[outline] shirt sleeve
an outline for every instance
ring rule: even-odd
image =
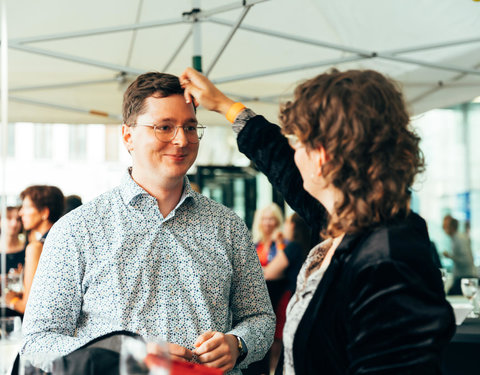
[[[76,324],[81,310],[82,300],[81,282],[84,268],[80,259],[80,253],[78,247],[75,243],[75,235],[62,219],[52,227],[47,238],[34,279],[23,322],[24,340],[21,350],[21,355],[37,367],[47,369],[51,361],[55,358],[69,353],[83,344],[80,339],[75,337]]]
[[[252,242],[250,234],[244,223],[239,218],[235,225],[237,233],[232,236],[233,276],[231,290],[232,330],[227,333],[241,337],[246,344],[248,351],[246,358],[241,362],[240,367],[244,368],[250,363],[262,359],[272,344],[275,327],[275,317],[257,255]]]

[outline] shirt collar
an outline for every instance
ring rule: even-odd
[[[129,167],[126,172],[123,176],[119,187],[120,189],[120,193],[125,203],[129,205],[133,205],[139,198],[144,197],[151,197],[152,199],[156,199],[151,195],[139,185],[135,182],[131,176],[131,167]],[[183,191],[178,204],[175,209],[182,205],[187,199],[195,201],[196,195],[197,193],[191,188],[188,177],[185,175],[183,185]]]

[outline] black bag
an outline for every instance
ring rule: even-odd
[[[133,337],[141,339],[138,334],[127,331],[115,331],[99,337],[91,341],[72,352],[62,357],[58,358],[53,362],[52,373],[54,375],[119,375],[119,365],[122,336]],[[51,374],[31,367],[30,371],[25,371],[25,375],[42,374]],[[17,375],[19,368],[19,357],[17,356],[13,370],[11,375]]]

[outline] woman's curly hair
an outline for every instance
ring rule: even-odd
[[[295,89],[294,101],[285,103],[281,108],[280,119],[283,125],[283,134],[295,134],[306,147],[307,151],[323,146],[329,159],[322,167],[322,176],[342,193],[342,198],[336,203],[335,212],[330,218],[326,234],[333,235],[343,232],[353,233],[399,217],[405,217],[409,212],[410,190],[416,174],[424,170],[424,158],[419,146],[420,139],[410,127],[409,118],[401,92],[392,81],[377,72],[369,70],[353,70],[342,72],[334,70],[304,82]]]

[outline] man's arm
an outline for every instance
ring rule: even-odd
[[[233,274],[231,292],[232,328],[228,333],[243,338],[249,353],[242,362],[243,367],[252,362],[262,359],[272,344],[275,327],[275,318],[260,264],[249,232],[244,223],[238,219],[240,228],[240,235],[232,237]]]
[[[83,344],[78,338],[74,337],[77,321],[80,314],[82,301],[81,281],[83,273],[83,267],[77,247],[73,240],[74,236],[67,227],[60,222],[53,226],[47,238],[34,279],[25,314],[23,327],[25,336],[21,354],[31,361],[33,365],[46,369],[50,361],[56,357],[67,354]]]

